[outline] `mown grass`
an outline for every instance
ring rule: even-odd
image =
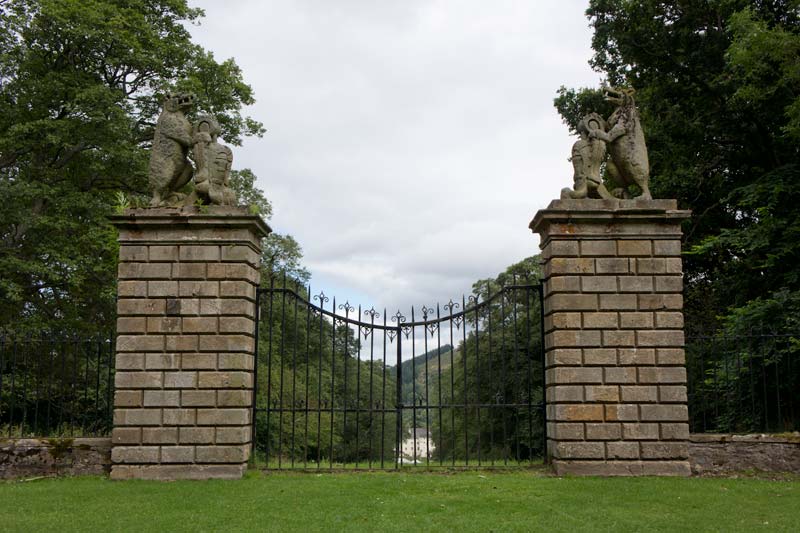
[[[103,478],[73,478],[0,483],[0,528],[4,531],[446,531],[593,531],[597,532],[652,531],[797,531],[800,523],[800,481],[773,481],[761,479],[579,478],[550,478],[537,471],[433,473],[413,472],[339,473],[314,474],[292,473],[265,474],[252,470],[243,481],[172,482],[113,481]]]

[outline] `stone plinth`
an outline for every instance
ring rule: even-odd
[[[248,215],[243,208],[217,207],[176,209],[147,209],[127,210],[124,215],[112,217],[112,222],[119,230],[118,311],[116,357],[114,428],[112,435],[112,478],[180,479],[237,478],[244,472],[250,451],[254,359],[255,303],[262,239],[271,231],[258,216]]]
[[[529,228],[540,234],[544,273],[547,427],[549,456],[558,475],[689,475],[688,448],[689,434],[684,350],[681,243],[681,223],[691,212],[678,210],[675,200],[557,200],[536,215]]]

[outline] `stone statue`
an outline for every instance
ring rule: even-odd
[[[157,121],[149,165],[149,182],[152,192],[151,207],[170,206],[180,205],[185,195],[179,192],[192,178],[193,168],[187,157],[192,141],[192,126],[184,113],[194,105],[194,94],[168,94],[164,100],[162,112]]]
[[[195,189],[189,200],[193,202],[199,200],[204,203],[215,205],[223,205],[234,206],[237,202],[235,194],[229,187],[229,179],[232,160],[232,152],[230,148],[218,142],[218,137],[221,131],[219,124],[212,116],[202,115],[195,123],[192,139],[193,145],[193,156],[197,169],[195,175]]]
[[[601,167],[606,157],[606,143],[609,137],[606,131],[606,121],[596,113],[592,113],[582,118],[577,127],[580,138],[574,144],[572,148],[571,160],[574,168],[574,189],[564,188],[561,193],[561,199],[575,199],[592,198],[615,199],[602,183]]]
[[[629,197],[628,187],[635,184],[641,189],[641,193],[636,199],[652,199],[649,187],[649,167],[648,154],[644,136],[634,98],[634,89],[620,89],[604,88],[606,100],[619,106],[608,119],[608,124],[611,128],[608,134],[600,133],[595,133],[596,137],[602,139],[609,144],[610,159],[607,164],[607,171],[610,177],[616,184],[621,185],[621,189],[615,189],[615,195],[623,197]]]

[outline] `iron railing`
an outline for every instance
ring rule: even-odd
[[[760,330],[744,335],[733,335],[724,333],[692,334],[686,337],[686,351],[690,428],[692,432],[775,433],[800,430],[800,362],[797,355],[800,350],[800,333],[767,332]]]
[[[441,305],[412,308],[409,316],[339,303],[322,293],[310,297],[310,289],[291,284],[273,285],[258,292],[256,391],[254,398],[254,458],[268,468],[398,468],[409,465],[453,467],[526,465],[543,460],[545,444],[541,286],[515,283],[501,288],[488,287],[478,295]]]
[[[109,435],[112,427],[114,376],[114,350],[113,335],[88,338],[56,337],[50,336],[17,338],[13,336],[0,336],[0,437],[72,437]]]

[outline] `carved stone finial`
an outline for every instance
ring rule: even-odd
[[[649,187],[649,163],[645,140],[634,98],[634,89],[621,89],[603,88],[606,100],[618,106],[607,121],[595,113],[591,113],[582,118],[577,128],[580,138],[572,147],[572,162],[574,170],[574,189],[564,188],[561,193],[561,199],[603,198],[601,199],[630,198],[629,186],[636,185],[642,191],[638,199],[652,199]],[[611,194],[602,182],[601,169],[605,161],[607,176],[618,186]],[[606,162],[606,149],[611,156]]]
[[[607,165],[607,171],[611,180],[620,185],[621,189],[614,190],[616,194],[623,197],[630,197],[628,189],[632,184],[640,187],[641,193],[638,199],[652,199],[649,187],[649,165],[648,154],[645,139],[634,97],[635,92],[633,88],[622,89],[604,88],[606,100],[618,106],[607,121],[613,133],[616,129],[620,134],[609,141],[610,160]]]
[[[196,121],[193,130],[193,155],[197,169],[195,175],[195,189],[189,200],[193,202],[199,200],[204,203],[214,205],[236,205],[237,201],[235,194],[229,187],[229,180],[232,161],[232,152],[230,148],[218,142],[218,137],[221,131],[219,124],[216,119],[208,115],[202,115]]]
[[[192,178],[193,168],[187,157],[192,141],[192,127],[184,113],[194,105],[194,94],[167,94],[163,104],[162,112],[157,120],[149,165],[149,184],[152,192],[151,207],[172,206],[180,205],[185,195],[179,192]]]

